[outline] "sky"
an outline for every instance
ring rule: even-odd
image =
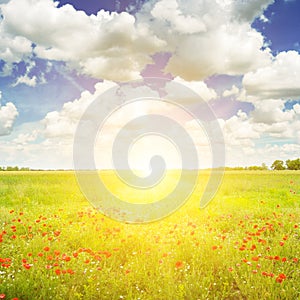
[[[226,151],[225,166],[271,165],[275,159],[294,159],[300,157],[300,20],[298,16],[300,1],[294,0],[133,0],[116,1],[104,0],[64,0],[60,1],[44,0],[0,0],[0,166],[15,166],[48,169],[69,169],[74,167],[73,154],[75,133],[84,113],[96,98],[124,83],[149,77],[158,77],[168,81],[163,88],[163,94],[166,99],[180,99],[184,105],[186,96],[179,86],[184,86],[200,97],[201,101],[194,100],[189,118],[175,108],[156,101],[134,103],[121,109],[109,119],[96,138],[94,153],[98,168],[113,168],[111,149],[117,133],[132,119],[151,114],[164,114],[176,120],[192,138],[198,153],[200,163],[199,167],[208,167],[212,164],[213,158],[209,137],[197,115],[202,99],[216,115],[213,123],[221,129]],[[132,148],[129,157],[130,165],[134,168],[148,168],[152,153],[162,155],[170,168],[180,168],[180,155],[174,146],[176,141],[163,141],[161,136],[141,137]],[[144,87],[133,87],[126,90],[127,97],[161,97],[157,91]],[[169,87],[179,85],[176,92]]]

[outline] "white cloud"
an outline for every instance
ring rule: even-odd
[[[264,23],[268,23],[271,21],[263,14],[258,18]]]
[[[13,126],[15,120],[18,115],[18,112],[14,104],[10,102],[9,102],[5,104],[7,105],[1,106],[0,107],[0,136],[8,135],[12,132]]]
[[[241,0],[242,1],[233,1],[233,8],[234,6],[233,12],[237,19],[245,20],[246,21],[251,22],[257,17],[261,16],[261,13],[271,4],[275,2],[275,0],[249,0],[245,1]]]
[[[243,147],[250,147],[254,146],[254,140],[260,138],[260,133],[255,130],[250,119],[246,113],[238,110],[238,114],[225,121],[223,129],[224,133],[225,141],[227,145]]]
[[[235,1],[227,1],[207,0],[201,1],[193,0],[189,1],[173,0],[163,0],[159,1],[146,3],[142,12],[137,15],[138,21],[144,23],[150,23],[157,36],[167,42],[167,46],[164,50],[171,53],[171,57],[164,71],[169,72],[175,76],[179,76],[186,80],[192,80],[196,81],[201,80],[213,74],[224,74],[235,75],[250,71],[267,64],[271,58],[270,49],[261,50],[264,44],[264,39],[262,35],[251,27],[252,20],[248,15],[256,15],[256,11],[262,13],[263,9],[272,1],[263,1],[263,3],[258,3],[258,1],[252,1],[255,5],[251,6],[246,3],[242,7],[238,8]],[[237,15],[242,17],[237,19]],[[193,22],[196,18],[197,23]]]
[[[0,6],[4,17],[1,27],[5,35],[14,37],[22,47],[18,46],[16,50],[12,51],[13,47],[4,46],[2,56],[5,61],[19,61],[25,55],[31,52],[31,43],[35,43],[34,53],[40,58],[63,61],[80,72],[98,78],[119,81],[139,78],[141,72],[147,64],[152,63],[152,54],[169,51],[171,57],[164,71],[191,81],[199,81],[213,74],[226,74],[233,75],[245,73],[267,64],[271,57],[269,48],[263,50],[264,40],[262,34],[250,27],[254,18],[262,14],[264,9],[273,1],[233,1],[205,0],[201,1],[165,0],[145,2],[141,12],[134,16],[124,12],[119,14],[106,12],[102,10],[95,15],[88,16],[83,11],[76,11],[70,4],[58,8],[57,3],[50,0],[13,0]],[[12,43],[10,38],[6,43]]]
[[[300,115],[300,104],[298,103],[294,105],[293,108],[296,114]]]
[[[180,34],[188,34],[201,33],[207,30],[205,23],[201,19],[191,15],[184,15],[180,9],[178,2],[175,0],[161,0],[156,3],[151,11],[151,15],[158,20],[160,20],[167,24],[170,24],[171,27]]]
[[[47,138],[54,138],[58,137],[63,138],[73,138],[75,130],[82,115],[87,108],[92,102],[95,98],[111,88],[116,84],[108,81],[103,81],[105,82],[95,84],[95,93],[91,94],[90,92],[86,91],[82,93],[80,98],[73,101],[68,102],[64,104],[61,111],[53,111],[48,113],[42,122],[45,127],[44,133]]]
[[[13,140],[14,143],[21,145],[25,145],[36,140],[38,136],[38,130],[33,130],[32,132],[28,133],[22,133],[18,134],[18,136],[14,139]]]
[[[3,25],[3,21],[1,22],[0,20],[0,35],[1,39],[0,48],[0,59],[1,59],[10,64],[12,63],[19,62],[27,56],[32,50],[31,46],[31,42],[29,40],[22,36],[11,34],[7,32]]]
[[[248,101],[257,101],[260,99],[298,99],[300,96],[300,56],[298,52],[294,51],[280,52],[274,59],[270,65],[249,73],[244,76],[243,83]]]
[[[70,4],[58,8],[57,3],[50,0],[12,0],[8,3],[1,6],[4,17],[2,26],[9,34],[22,37],[36,44],[34,51],[40,58],[65,61],[71,66],[86,74],[99,78],[118,80],[125,80],[136,79],[145,65],[152,62],[151,55],[165,47],[165,43],[157,38],[152,32],[148,24],[137,24],[133,16],[125,12],[119,14],[106,12],[102,10],[95,15],[88,16],[82,11],[76,11]]]
[[[284,110],[285,106],[283,100],[264,100],[262,101],[256,102],[254,103],[255,109],[252,113],[251,115],[253,119],[254,122],[259,123],[271,124],[284,122],[285,121],[289,121],[293,120],[295,114],[294,110]]]
[[[234,84],[230,90],[225,90],[222,95],[224,96],[222,97],[228,97],[236,95],[240,94],[239,93],[239,88],[237,88]]]
[[[31,87],[35,87],[37,83],[37,77],[35,76],[31,77],[31,78],[26,74],[23,76],[18,77],[16,81],[12,86],[14,87],[20,84],[24,84],[29,86]]]
[[[201,97],[203,100],[208,101],[217,98],[217,94],[214,89],[208,87],[206,83],[202,81],[186,81],[183,79],[179,77],[175,77],[174,80],[175,83],[178,83],[183,85],[190,89]],[[170,96],[172,94],[171,98],[178,98],[176,99],[183,97],[184,99],[186,95],[180,95],[176,89],[176,91],[172,91],[173,85],[172,87],[172,84],[170,88],[166,88]]]

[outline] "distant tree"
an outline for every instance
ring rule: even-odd
[[[275,160],[271,166],[272,169],[275,170],[284,170],[286,169],[284,165],[284,162],[281,160]]]
[[[298,158],[299,159],[292,160],[288,160],[286,161],[286,165],[289,171],[290,170],[300,170],[300,159]]]
[[[26,167],[23,167],[18,170],[22,171],[30,171],[30,168]]]
[[[262,163],[262,167],[261,165],[262,170],[268,170],[268,168],[266,164],[264,163]]]
[[[8,166],[6,169],[6,171],[19,171],[19,169],[16,165],[15,167]]]

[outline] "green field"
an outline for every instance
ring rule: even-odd
[[[198,208],[201,191],[208,177],[208,173],[201,174],[198,188],[185,205],[169,217],[155,223],[136,225],[119,223],[104,216],[92,208],[81,193],[72,172],[0,172],[0,299],[20,299],[24,300],[47,299],[176,299],[271,299],[300,299],[300,237],[299,233],[300,219],[300,172],[286,171],[252,171],[228,171],[214,200],[204,209]],[[123,196],[129,195],[129,191],[124,191]]]

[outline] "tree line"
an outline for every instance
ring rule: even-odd
[[[289,159],[284,162],[283,160],[275,160],[272,164],[270,168],[273,170],[300,170],[300,158],[296,158],[298,159],[292,160]],[[225,167],[225,170],[248,170],[252,171],[263,170],[269,170],[268,166],[264,163],[263,162],[261,166],[257,166],[237,167]],[[0,171],[43,171],[43,169],[31,169],[27,167],[23,167],[13,166],[1,167],[0,165]],[[56,170],[59,171],[64,171],[64,169],[59,169],[61,170]]]
[[[284,162],[283,160],[275,160],[271,166],[271,169],[276,170],[300,170],[300,158],[296,158],[298,159],[292,160],[289,159]]]
[[[13,166],[1,167],[0,165],[0,171],[30,171],[31,169],[27,167],[23,167],[19,168],[18,166]]]

